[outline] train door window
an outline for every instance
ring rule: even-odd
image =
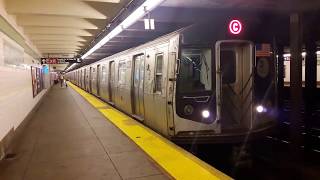
[[[144,54],[142,54],[140,55],[134,56],[133,61],[133,69],[132,78],[133,80],[132,85],[133,91],[132,89],[133,101],[133,111],[135,115],[139,117],[138,119],[141,120],[143,120],[144,116],[144,84],[145,62],[145,58]]]
[[[111,61],[109,65],[109,83],[108,85],[109,89],[109,93],[110,101],[113,102],[114,102],[115,84],[115,73],[116,75],[115,66],[115,62],[113,61]]]
[[[104,65],[102,65],[101,72],[101,82],[105,83],[106,81],[107,74],[106,70],[106,66]]]
[[[118,71],[119,85],[125,85],[126,83],[126,63],[125,61],[121,61],[119,62]]]
[[[155,75],[154,92],[157,93],[161,93],[162,91],[162,87],[163,71],[163,60],[164,56],[163,53],[161,53],[156,55],[155,70]]]
[[[231,84],[236,82],[236,55],[234,51],[232,50],[221,50],[220,55],[221,62],[222,78],[222,83],[225,84]]]

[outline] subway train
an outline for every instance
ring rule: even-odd
[[[241,22],[237,21],[237,25],[228,24],[224,26],[207,26],[203,29],[203,24],[188,26],[139,46],[118,53],[91,64],[66,73],[66,77],[74,84],[134,118],[165,137],[177,143],[238,143],[255,139],[264,136],[276,123],[276,112],[277,101],[275,63],[270,43],[255,43],[249,32],[234,32],[233,30],[241,31]]]

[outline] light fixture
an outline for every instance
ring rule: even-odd
[[[202,117],[204,118],[208,118],[210,116],[210,112],[207,110],[203,110],[202,113]]]
[[[289,53],[285,53],[287,54],[283,54],[283,56],[284,58],[289,57],[291,57],[291,54]],[[302,52],[301,54],[304,58],[307,54],[307,52]],[[316,54],[319,55],[320,55],[320,51],[317,51]]]
[[[287,53],[288,54],[283,54],[283,56],[284,58],[289,57],[291,57],[291,54]]]
[[[150,29],[150,19],[144,19],[144,21],[145,29],[148,30]]]
[[[145,30],[154,30],[155,28],[155,20],[151,18],[151,16],[149,12],[147,19],[146,17],[144,20]]]
[[[75,62],[74,64],[73,64],[66,69],[65,71],[67,72],[77,65]]]
[[[147,18],[145,19],[144,20],[145,30],[154,30],[155,28],[155,21],[156,20]]]
[[[90,55],[109,41],[114,37],[121,33],[123,30],[129,27],[147,14],[158,6],[163,2],[166,0],[147,0],[140,6],[122,22],[108,34],[102,39],[94,46],[80,58],[84,59]]]
[[[155,29],[155,20],[154,19],[150,19],[150,29],[153,30]]]
[[[259,114],[260,113],[266,112],[266,110],[264,106],[260,105],[259,104],[256,108],[256,110]]]

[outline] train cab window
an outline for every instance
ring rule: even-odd
[[[161,93],[162,91],[162,86],[163,70],[163,58],[164,58],[163,54],[158,54],[156,55],[155,70],[155,83],[154,92],[157,93]]]
[[[222,83],[225,84],[231,84],[236,82],[236,55],[234,51],[230,50],[221,50],[220,55],[221,66],[222,74]]]
[[[120,61],[118,67],[118,71],[119,85],[123,85],[127,82],[125,82],[126,76],[126,62],[124,61]]]
[[[212,54],[211,49],[207,48],[201,49],[182,49],[181,56],[180,68],[178,78],[178,93],[194,93],[206,91],[212,91]]]

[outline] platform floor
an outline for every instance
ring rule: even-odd
[[[108,180],[125,179],[143,179],[160,180],[169,178],[138,146],[129,139],[116,127],[102,116],[101,113],[92,106],[76,92],[70,88],[61,88],[58,86],[54,86],[45,98],[39,109],[26,128],[16,147],[14,147],[15,158],[0,163],[0,180],[100,180],[104,179]]]

